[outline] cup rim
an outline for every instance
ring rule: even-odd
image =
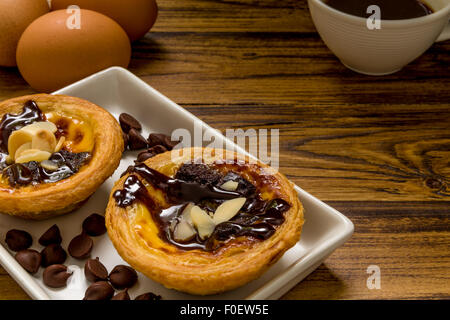
[[[390,27],[406,27],[412,25],[417,25],[417,23],[426,23],[439,18],[450,13],[450,2],[447,5],[440,9],[430,14],[420,17],[412,18],[408,19],[388,20],[381,20],[384,25]],[[366,22],[367,18],[360,17],[343,12],[336,9],[328,5],[322,0],[307,0],[313,2],[320,7],[330,12],[334,15],[344,17],[356,23]]]

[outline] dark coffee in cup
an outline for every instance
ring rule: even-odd
[[[368,17],[371,13],[366,13],[368,6],[375,5],[379,6],[381,15],[381,20],[393,20],[408,19],[420,17],[433,13],[433,10],[425,2],[417,0],[323,0],[323,2],[335,9],[349,14],[361,17]]]

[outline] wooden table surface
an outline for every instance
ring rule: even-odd
[[[305,0],[158,0],[160,10],[157,22],[146,38],[133,45],[134,50],[130,70],[167,96],[217,129],[236,128],[275,128],[280,130],[280,170],[295,183],[349,217],[355,225],[354,235],[346,244],[338,249],[315,271],[282,298],[287,299],[450,299],[450,41],[436,44],[418,59],[394,75],[375,77],[360,75],[345,68],[321,41],[311,20]],[[24,81],[16,69],[0,68],[0,100],[34,92]],[[27,295],[0,267],[0,299],[28,299]],[[381,271],[381,289],[369,290],[366,285],[368,265],[378,265]]]

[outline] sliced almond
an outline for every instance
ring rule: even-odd
[[[229,180],[220,186],[221,189],[228,191],[233,191],[237,190],[239,184],[238,182]]]
[[[27,149],[29,150],[24,150],[21,154],[19,158],[15,159],[16,164],[17,163],[26,163],[32,161],[41,162],[50,158],[51,154],[50,152],[34,149]]]
[[[174,238],[176,241],[185,242],[190,240],[194,238],[196,234],[196,232],[194,228],[187,221],[183,219],[182,218],[176,226],[174,232]]]
[[[218,224],[223,222],[228,221],[234,217],[239,211],[242,208],[246,201],[246,198],[242,197],[238,198],[237,198],[223,202],[216,210],[214,214],[213,220],[215,224]]]
[[[192,225],[193,223],[191,217],[191,211],[192,209],[195,205],[192,203],[188,203],[183,211],[180,216],[181,216],[181,219],[183,219],[188,222],[188,223]]]
[[[193,224],[197,230],[199,235],[201,239],[205,239],[211,235],[215,228],[215,223],[214,223],[212,218],[203,210],[199,207],[198,206],[194,206],[191,210],[191,217]]]
[[[50,160],[45,160],[40,163],[40,164],[43,168],[52,171],[56,171],[58,169],[58,165],[52,161]]]
[[[17,130],[17,131],[12,132],[8,139],[8,152],[12,159],[13,160],[15,160],[15,155],[18,148],[24,144],[32,141],[33,135],[29,132],[21,130]]]
[[[59,152],[62,148],[65,141],[66,140],[64,136],[61,136],[58,141],[58,142],[55,147],[55,151],[54,149],[55,152]]]
[[[35,122],[22,128],[21,130],[30,131],[28,132],[33,133],[36,131],[43,130],[47,130],[53,133],[57,132],[57,128],[55,124],[49,121],[44,121],[42,122]]]
[[[28,143],[25,143],[18,148],[15,153],[14,158],[14,159],[18,159],[16,158],[20,157],[21,153],[26,150],[31,149],[31,142],[26,142]]]
[[[54,134],[48,130],[43,129],[39,129],[33,136],[32,141],[32,149],[36,149],[42,151],[53,152],[56,146],[56,139]]]

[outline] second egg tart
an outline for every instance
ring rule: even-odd
[[[82,205],[87,199],[118,167],[124,147],[121,129],[118,123],[110,113],[98,106],[85,100],[69,96],[38,94],[14,98],[0,103],[0,213],[7,214],[29,219],[43,219],[72,211]]]
[[[239,154],[219,149],[187,148],[170,152],[165,152],[128,168],[112,190],[106,212],[106,224],[109,236],[118,252],[130,265],[150,278],[170,288],[192,294],[203,295],[216,294],[239,287],[259,277],[299,240],[303,223],[303,208],[291,183],[281,173],[258,161],[252,161]]]

